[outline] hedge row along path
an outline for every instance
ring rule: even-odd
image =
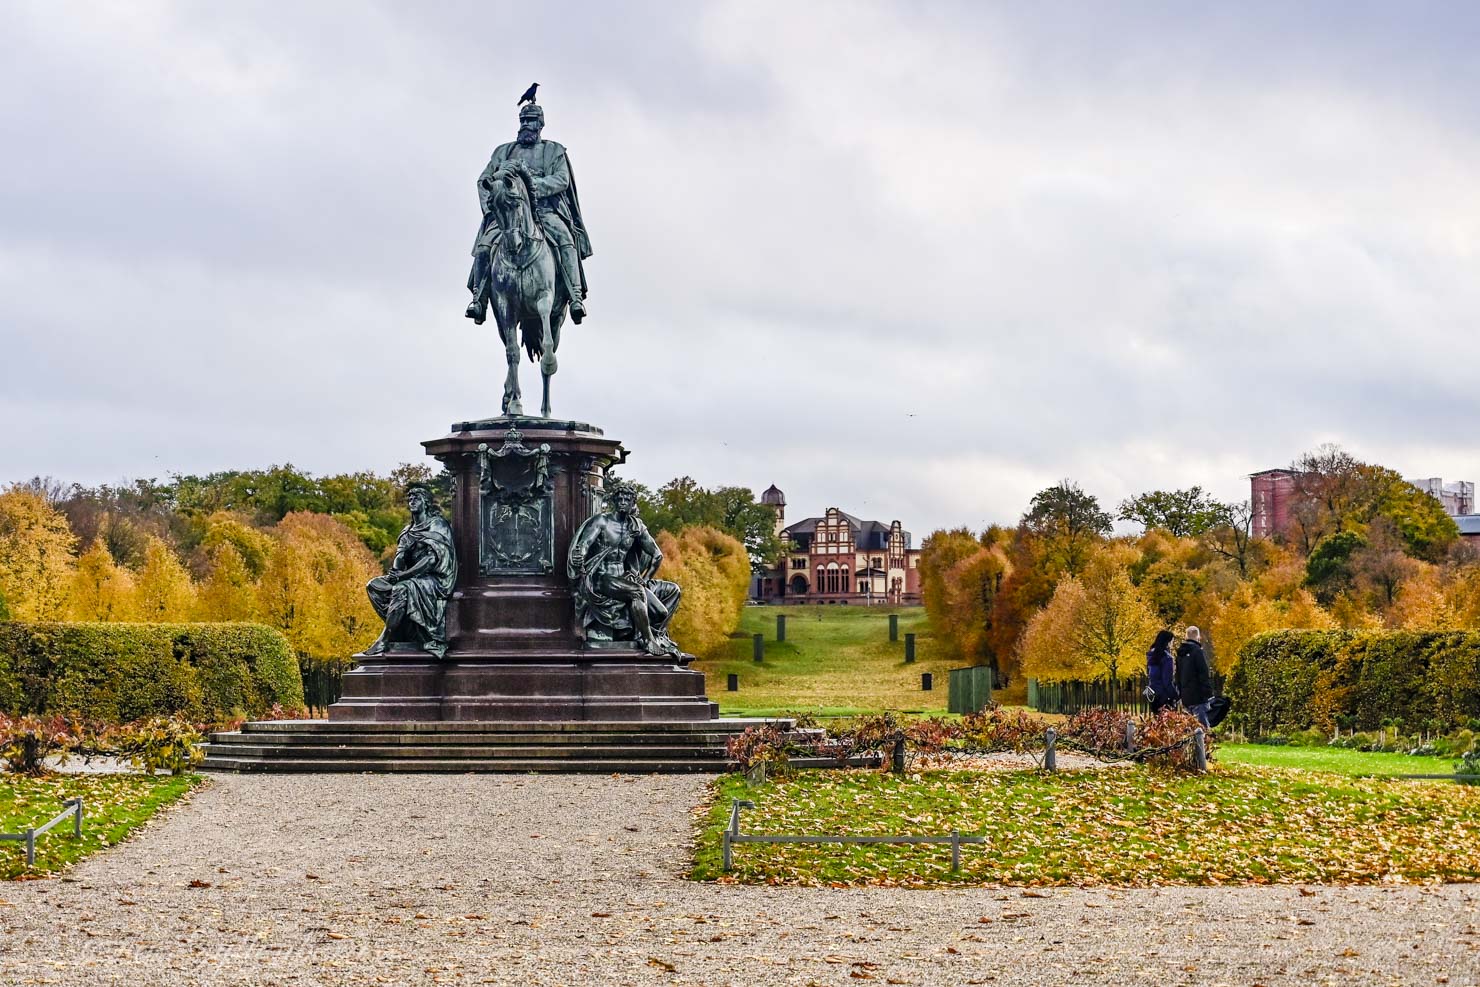
[[[1460,984],[1473,982],[1480,967],[1480,894],[1474,886],[1162,888],[1130,891],[975,889],[929,891],[731,886],[685,880],[694,813],[712,779],[700,777],[368,776],[224,776],[209,783],[130,842],[84,861],[62,879],[0,885],[0,983],[171,985],[210,984],[770,984],[945,983],[1293,985],[1311,983]]]

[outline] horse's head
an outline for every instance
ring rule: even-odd
[[[526,166],[519,162],[504,162],[489,180],[489,189],[499,228],[510,239],[509,246],[516,253],[522,249],[524,237],[540,238],[540,229],[534,217],[533,200],[533,177]]]

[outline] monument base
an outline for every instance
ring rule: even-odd
[[[330,722],[460,721],[489,723],[612,722],[690,722],[716,719],[719,707],[706,698],[704,675],[637,651],[602,650],[598,658],[587,651],[520,656],[518,660],[472,660],[452,655],[441,661],[426,653],[401,653],[373,657],[357,656],[360,665],[344,674],[342,698],[328,709]]]

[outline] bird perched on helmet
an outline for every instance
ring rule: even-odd
[[[536,92],[540,84],[536,82],[530,85],[519,100],[517,105],[522,105],[527,102],[532,103],[536,100]]]

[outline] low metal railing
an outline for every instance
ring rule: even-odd
[[[722,837],[723,870],[727,872],[733,869],[732,846],[738,843],[799,844],[949,844],[952,849],[952,872],[960,872],[960,847],[964,844],[983,844],[987,840],[981,836],[963,836],[958,830],[943,836],[826,836],[763,834],[741,834],[740,829],[740,813],[743,808],[755,808],[755,803],[747,800],[733,799],[730,818]]]
[[[24,842],[26,846],[26,862],[28,867],[34,866],[36,837],[46,834],[69,816],[74,816],[73,833],[75,837],[81,838],[84,812],[81,796],[64,801],[66,808],[60,813],[42,826],[28,829],[18,833],[0,833],[0,841]]]

